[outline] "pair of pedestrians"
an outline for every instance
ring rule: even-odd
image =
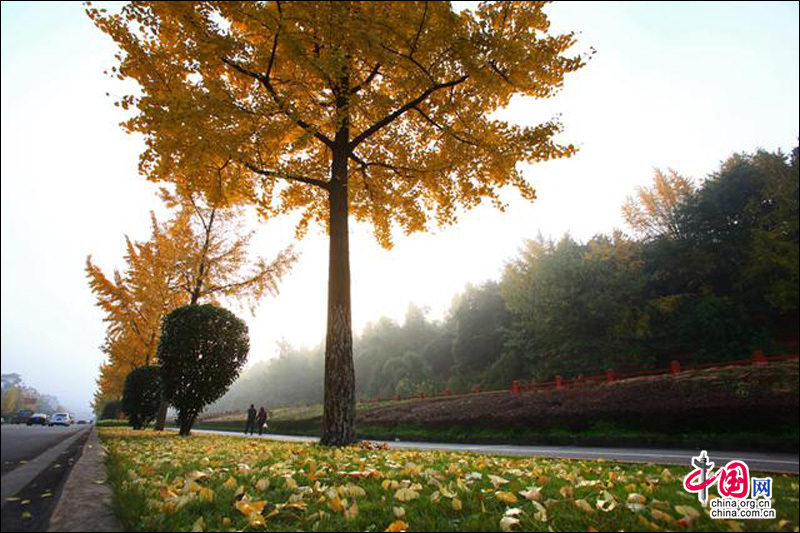
[[[266,425],[268,414],[264,407],[262,405],[257,413],[256,409],[252,403],[247,412],[247,421],[246,423],[245,434],[254,434],[255,428],[258,428],[259,435],[261,435]]]

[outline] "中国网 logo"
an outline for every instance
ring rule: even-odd
[[[776,513],[772,506],[772,477],[763,478],[751,477],[747,464],[740,460],[730,461],[723,467],[713,470],[715,465],[710,459],[707,453],[704,449],[698,457],[693,457],[691,463],[694,468],[684,479],[683,485],[686,491],[697,494],[698,499],[703,507],[712,506],[709,515],[715,519],[746,519],[775,518]],[[719,497],[709,495],[709,491],[715,484]]]

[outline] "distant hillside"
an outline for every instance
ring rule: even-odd
[[[360,405],[357,417],[357,431],[361,438],[411,439],[575,444],[692,445],[732,449],[798,449],[798,361],[781,363],[684,372],[676,375],[645,377],[600,384],[587,384],[514,396],[506,392],[490,393],[444,398]],[[321,405],[302,408],[276,409],[270,424],[270,431],[318,435],[321,418]],[[242,423],[242,414],[228,414],[219,424],[236,427]]]

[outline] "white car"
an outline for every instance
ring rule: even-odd
[[[67,427],[72,423],[70,415],[67,413],[56,413],[52,415],[49,421],[49,426],[60,425]]]

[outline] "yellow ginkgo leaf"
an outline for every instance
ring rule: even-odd
[[[384,531],[387,532],[402,532],[407,531],[408,527],[407,523],[401,520],[396,520],[389,525]]]
[[[419,497],[419,493],[411,488],[399,488],[396,492],[394,496],[396,500],[403,501],[410,501],[415,499]]]
[[[491,482],[495,489],[496,488],[503,484],[509,483],[509,481],[501,477],[494,475],[488,475],[488,476]]]
[[[207,502],[213,501],[215,497],[215,492],[211,489],[206,487],[202,487],[198,493],[198,497],[200,501]]]
[[[512,493],[503,491],[498,491],[495,493],[495,497],[500,500],[507,503],[516,503],[518,500],[516,496]]]
[[[203,517],[201,515],[192,525],[192,527],[191,531],[194,532],[201,532],[205,531],[205,522]]]
[[[547,512],[545,506],[535,500],[531,502],[534,507],[536,511],[533,518],[542,522],[547,522]]]
[[[457,511],[461,511],[462,507],[462,505],[461,501],[457,498],[453,498],[451,501],[451,506],[453,510]]]
[[[345,520],[350,521],[356,518],[358,514],[358,508],[357,501],[354,500],[352,505],[347,509],[345,509],[344,514]]]

